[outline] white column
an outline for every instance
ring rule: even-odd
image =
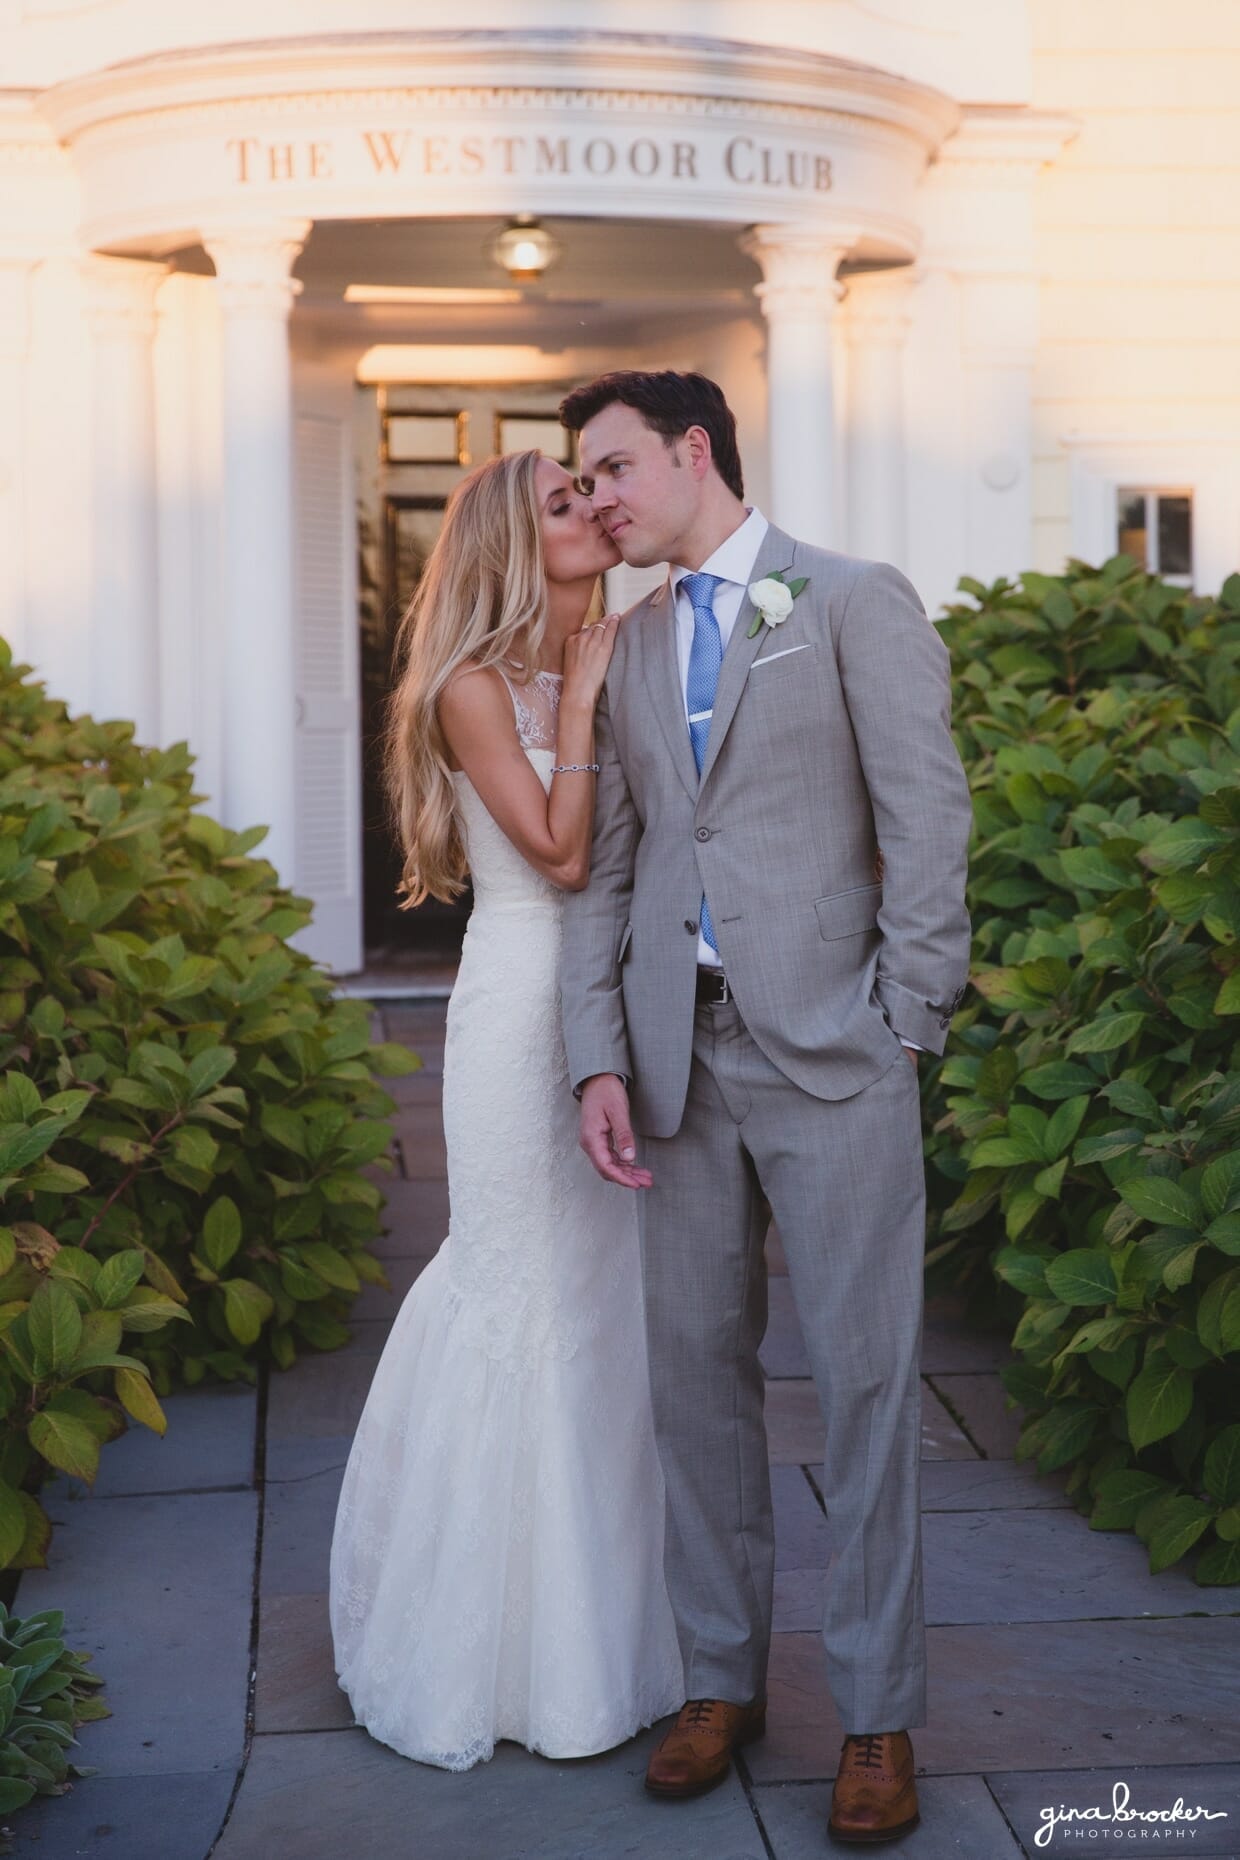
[[[961,275],[965,405],[962,410],[972,438],[973,454],[966,515],[967,573],[985,582],[1016,574],[1033,563],[1033,381],[1037,342],[1038,288],[1036,277],[970,272]]]
[[[0,636],[11,646],[15,660],[23,660],[29,652],[26,623],[24,445],[26,428],[24,391],[30,328],[29,293],[31,266],[25,262],[0,262]]]
[[[223,606],[223,819],[237,831],[262,823],[269,831],[258,852],[274,864],[283,884],[294,883],[295,777],[295,648],[293,598],[292,425],[288,318],[298,287],[289,275],[309,228],[309,221],[285,221],[204,234],[203,243],[216,268],[221,314],[222,414],[223,418],[221,595]]]
[[[854,237],[822,229],[761,225],[744,234],[740,246],[762,268],[763,282],[755,287],[767,325],[768,434],[770,458],[771,518],[794,536],[815,544],[838,546],[840,501],[835,480],[835,413],[832,373],[833,320],[841,289],[835,274]]]
[[[92,453],[94,514],[91,708],[97,719],[131,719],[139,743],[160,742],[158,641],[157,496],[152,351],[155,324],[154,297],[166,268],[136,261],[99,257],[86,264],[87,316],[93,338]]]
[[[848,464],[849,549],[856,555],[907,569],[908,546],[906,485],[907,457],[903,378],[905,338],[910,321],[908,307],[911,266],[885,271],[855,274],[848,281],[845,318],[849,349]]]

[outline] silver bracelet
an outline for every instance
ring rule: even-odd
[[[553,775],[562,772],[600,772],[601,765],[596,762],[584,765],[557,765],[550,771]]]

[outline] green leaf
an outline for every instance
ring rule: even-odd
[[[110,1256],[100,1268],[94,1288],[100,1305],[105,1308],[115,1308],[123,1305],[143,1275],[145,1264],[144,1253],[139,1249],[130,1249]]]
[[[233,1067],[236,1062],[236,1051],[224,1044],[202,1050],[190,1061],[188,1074],[191,1093],[194,1098],[200,1098],[217,1086]]]
[[[1182,1558],[1203,1533],[1214,1517],[1214,1508],[1191,1496],[1184,1495],[1172,1499],[1160,1513],[1158,1524],[1151,1536],[1149,1544],[1149,1568],[1156,1575]]]
[[[0,1481],[0,1567],[7,1568],[20,1549],[26,1534],[26,1517],[21,1505],[19,1494],[8,1481]]]
[[[1047,1292],[1046,1260],[1038,1255],[1010,1246],[1000,1250],[994,1257],[994,1269],[998,1276],[1024,1294],[1034,1297],[1045,1297]]]
[[[323,1241],[304,1242],[300,1249],[301,1255],[306,1264],[330,1285],[338,1289],[353,1293],[359,1290],[358,1274],[339,1251],[328,1243]]]
[[[1212,1543],[1200,1556],[1194,1570],[1194,1580],[1201,1586],[1222,1586],[1240,1583],[1240,1541]]]
[[[1203,1482],[1210,1495],[1224,1505],[1229,1505],[1240,1499],[1240,1424],[1232,1424],[1217,1435],[1206,1452],[1203,1469]]]
[[[1043,1099],[1052,1101],[1073,1098],[1078,1092],[1095,1090],[1099,1082],[1093,1073],[1083,1067],[1063,1061],[1056,1061],[1032,1069],[1021,1076],[1022,1088]]]
[[[1240,1255],[1240,1211],[1217,1216],[1205,1229],[1206,1239],[1222,1253],[1233,1256]]]
[[[30,1443],[43,1458],[58,1469],[90,1483],[94,1480],[98,1469],[99,1445],[97,1437],[84,1423],[73,1416],[46,1409],[30,1419],[27,1430]]]
[[[1192,1381],[1189,1373],[1177,1365],[1155,1363],[1141,1371],[1127,1391],[1126,1408],[1129,1435],[1134,1449],[1139,1449],[1174,1432],[1186,1418],[1192,1406]]]
[[[1143,1012],[1124,1012],[1102,1017],[1078,1028],[1069,1038],[1066,1049],[1071,1053],[1103,1053],[1115,1051],[1138,1033],[1145,1024],[1146,1016]]]
[[[43,1380],[62,1374],[78,1352],[82,1334],[82,1319],[77,1303],[64,1283],[48,1278],[36,1288],[27,1312],[27,1325],[37,1379]]]
[[[1199,866],[1206,857],[1218,847],[1226,843],[1227,836],[1220,830],[1194,816],[1178,821],[1155,836],[1144,848],[1143,858],[1157,870],[1174,871]]]
[[[251,1281],[243,1279],[232,1279],[221,1283],[225,1304],[225,1320],[232,1335],[239,1344],[247,1346],[257,1341],[263,1325],[272,1315],[274,1305],[271,1296]]]
[[[1162,1177],[1131,1178],[1120,1186],[1120,1197],[1138,1214],[1148,1221],[1195,1230],[1200,1225],[1203,1211],[1196,1197],[1178,1182]]]
[[[240,1213],[235,1202],[229,1196],[220,1196],[212,1203],[204,1220],[201,1252],[211,1269],[220,1274],[236,1253],[242,1242],[242,1225]]]
[[[0,1776],[0,1813],[9,1814],[29,1804],[35,1793],[34,1785],[14,1777]]]
[[[1214,1219],[1229,1210],[1229,1205],[1240,1192],[1240,1151],[1231,1151],[1215,1158],[1206,1168],[1201,1179],[1201,1196],[1207,1213]]]
[[[1114,1272],[1109,1254],[1101,1249],[1077,1248],[1063,1253],[1047,1266],[1045,1276],[1052,1295],[1069,1306],[1108,1304],[1114,1300],[1117,1290]]]
[[[977,1144],[969,1154],[968,1169],[1002,1166],[1019,1166],[1023,1164],[1043,1162],[1040,1147],[1023,1138],[998,1137],[984,1140]]]
[[[1048,1472],[1066,1464],[1085,1451],[1093,1438],[1102,1411],[1094,1404],[1068,1398],[1022,1430],[1016,1453],[1018,1460],[1036,1452],[1038,1471]]]
[[[1212,1281],[1201,1294],[1196,1313],[1197,1333],[1203,1345],[1213,1356],[1222,1357],[1233,1345],[1232,1341],[1240,1318],[1240,1266],[1228,1269]]]
[[[114,1385],[117,1398],[132,1417],[160,1436],[166,1434],[167,1424],[166,1416],[152,1388],[148,1375],[124,1368],[115,1371]]]
[[[380,1076],[393,1077],[406,1076],[422,1068],[423,1063],[418,1055],[399,1043],[393,1042],[383,1042],[370,1047],[366,1052],[366,1063],[370,1071]]]
[[[1048,1121],[1045,1136],[1045,1146],[1048,1159],[1062,1158],[1077,1134],[1089,1107],[1090,1098],[1081,1094],[1062,1103]]]
[[[1132,869],[1125,871],[1099,847],[1064,848],[1060,853],[1060,862],[1072,885],[1084,889],[1103,892],[1114,892],[1126,890],[1142,882],[1139,872]]]

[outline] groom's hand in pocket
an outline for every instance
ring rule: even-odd
[[[653,1179],[650,1172],[636,1166],[636,1152],[626,1087],[621,1078],[611,1073],[597,1075],[587,1080],[582,1090],[580,1120],[580,1144],[597,1172],[606,1180],[628,1188],[649,1188]]]

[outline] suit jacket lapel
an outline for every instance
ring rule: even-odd
[[[648,597],[640,622],[644,641],[643,669],[651,706],[666,739],[676,771],[691,797],[697,798],[699,779],[687,722],[677,654],[676,627],[669,586],[666,582]]]
[[[765,627],[759,627],[753,639],[748,637],[757,610],[745,595],[723,658],[714,703],[712,720],[701,775],[702,787],[709,776],[736,711],[750,668],[764,639]],[[779,570],[789,570],[794,564],[796,546],[793,539],[772,524],[768,528],[751,573],[751,582],[755,582]],[[694,761],[690,744],[690,765]]]

